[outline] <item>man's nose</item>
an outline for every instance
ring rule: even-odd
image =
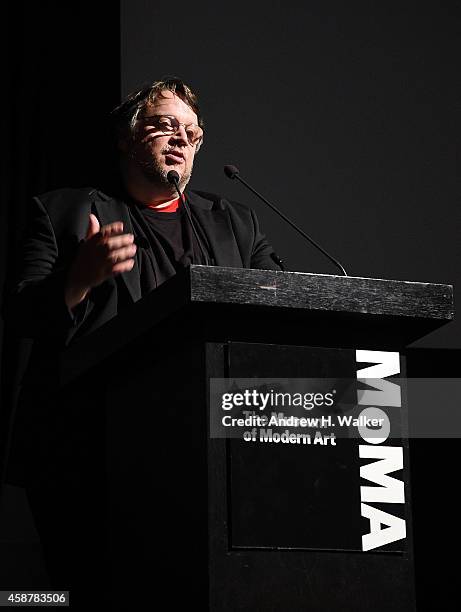
[[[187,134],[184,126],[180,125],[177,131],[174,135],[175,140],[179,143],[179,142],[184,145],[188,144]]]

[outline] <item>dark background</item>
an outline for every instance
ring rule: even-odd
[[[222,173],[223,164],[237,164],[242,174],[344,264],[349,275],[456,284],[459,303],[461,292],[456,281],[461,264],[460,234],[461,222],[456,166],[459,125],[459,43],[460,9],[453,3],[431,4],[407,2],[273,2],[267,3],[233,2],[225,7],[212,2],[190,3],[171,15],[156,3],[134,0],[122,2],[121,88],[124,94],[159,74],[174,73],[192,83],[201,96],[206,124],[205,143],[197,159],[192,186],[221,193],[254,206],[276,251],[292,270],[335,273],[335,268],[237,183],[231,183]],[[424,346],[461,348],[461,321],[423,340]]]
[[[459,38],[461,9],[454,3],[437,4],[364,2],[253,3],[195,3],[172,8],[143,0],[123,0],[102,6],[85,0],[73,5],[10,3],[3,53],[6,88],[2,97],[1,263],[0,282],[14,271],[15,250],[24,220],[28,196],[60,186],[96,185],[110,168],[105,127],[107,113],[125,93],[164,74],[177,74],[199,92],[206,123],[205,143],[197,158],[192,187],[220,193],[254,206],[275,249],[291,270],[336,273],[332,266],[247,193],[223,176],[222,165],[236,163],[243,175],[341,261],[350,275],[454,283],[456,303],[461,303],[457,274],[461,264],[459,194],[456,169],[460,102]],[[455,458],[458,441],[429,443],[413,453],[415,528],[418,588],[421,602],[449,602],[450,566],[447,555],[460,539],[439,535],[440,524],[455,524],[455,509],[447,493],[452,477],[450,463]],[[18,586],[19,575],[41,575],[32,557],[40,553],[26,509],[18,511],[21,492],[15,491],[18,507],[3,521],[0,533],[1,588]],[[461,347],[461,325],[458,320],[419,342],[419,346],[441,349],[422,358],[428,374],[460,376],[453,357]],[[8,406],[18,350],[16,341],[4,329],[2,440],[8,429]]]

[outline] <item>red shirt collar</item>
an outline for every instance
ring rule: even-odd
[[[173,200],[166,206],[160,207],[152,205],[149,205],[148,208],[157,212],[168,213],[175,212],[178,208],[180,203],[180,199],[179,197],[174,200]]]

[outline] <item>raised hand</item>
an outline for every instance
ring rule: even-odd
[[[91,288],[100,284],[109,277],[132,269],[135,261],[134,256],[136,252],[136,247],[133,234],[123,233],[123,223],[119,221],[101,227],[96,215],[90,214],[88,227],[85,239],[80,245],[74,260],[69,271],[65,292],[65,298],[67,306],[72,309],[79,303],[85,299]]]

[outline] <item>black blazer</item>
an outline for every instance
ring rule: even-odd
[[[136,263],[131,271],[108,279],[90,292],[88,299],[71,312],[64,302],[64,289],[67,272],[80,242],[86,235],[89,212],[95,213],[102,225],[123,220],[125,232],[133,232],[127,204],[95,189],[83,188],[79,189],[61,189],[33,198],[18,278],[7,300],[7,316],[20,335],[63,346],[75,338],[89,333],[118,314],[121,305],[137,301],[141,296],[139,268]],[[240,268],[280,269],[271,257],[273,250],[260,230],[255,212],[245,206],[205,192],[186,191],[194,218],[204,231],[211,249],[215,265]]]
[[[89,212],[94,213],[102,226],[115,221],[123,221],[125,232],[133,232],[127,203],[94,189],[60,189],[32,199],[27,231],[16,281],[5,297],[5,319],[18,337],[34,339],[19,360],[16,378],[21,385],[16,409],[7,477],[9,482],[24,485],[33,480],[48,456],[48,447],[53,445],[54,411],[59,411],[66,401],[60,394],[58,382],[59,352],[70,342],[93,331],[115,316],[125,307],[141,298],[140,276],[137,263],[131,271],[108,279],[91,290],[87,299],[72,312],[65,305],[64,292],[67,273],[80,242],[86,236]],[[232,203],[218,196],[200,192],[187,191],[192,214],[206,236],[215,264],[219,266],[271,269],[280,269],[271,258],[272,249],[261,232],[254,212],[241,204]]]

